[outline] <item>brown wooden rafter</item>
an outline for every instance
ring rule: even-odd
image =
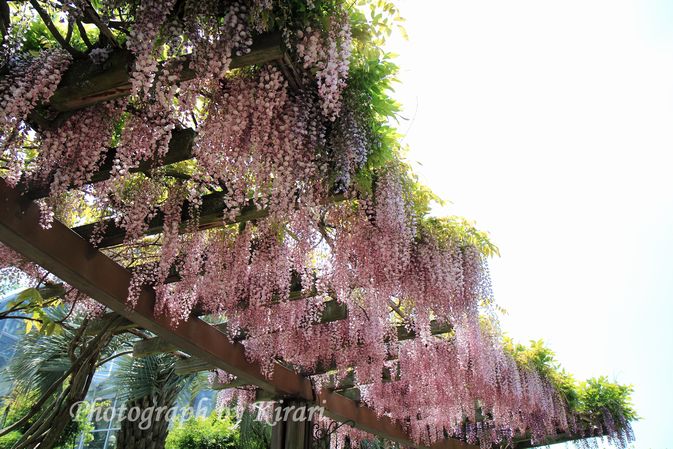
[[[76,60],[64,74],[58,89],[54,93],[47,104],[31,115],[31,119],[41,126],[49,128],[63,121],[57,119],[59,113],[65,113],[87,107],[102,102],[130,95],[132,87],[130,79],[133,56],[128,50],[118,49],[113,51],[103,64],[95,64],[87,59]],[[286,52],[281,35],[277,33],[270,33],[257,36],[247,54],[232,57],[230,69],[267,64],[276,64],[283,71],[290,86],[296,88],[299,84],[298,77]],[[196,78],[196,73],[190,68],[191,56],[187,55],[178,61],[168,61],[180,65],[179,72],[180,81],[188,81]]]
[[[147,172],[155,167],[168,165],[188,160],[192,158],[192,151],[193,143],[196,133],[192,128],[173,130],[166,155],[160,161],[154,160],[142,161],[139,166],[129,170],[132,173],[143,172]],[[110,179],[114,161],[116,157],[117,152],[116,148],[110,148],[107,152],[105,158],[102,162],[97,172],[94,173],[89,180],[90,184],[101,182]],[[19,186],[19,190],[24,191],[27,198],[34,199],[46,198],[49,194],[49,178],[48,182],[38,184],[34,182],[22,181]]]

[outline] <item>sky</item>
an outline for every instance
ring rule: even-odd
[[[395,34],[388,44],[402,70],[395,94],[404,108],[399,127],[410,149],[408,157],[422,181],[450,203],[435,213],[465,216],[490,233],[502,256],[490,262],[496,300],[509,313],[502,318],[503,329],[517,340],[543,339],[554,349],[562,365],[581,379],[601,375],[635,386],[634,403],[643,420],[635,424],[636,449],[673,449],[671,406],[673,398],[673,151],[673,0],[397,0],[410,39]]]

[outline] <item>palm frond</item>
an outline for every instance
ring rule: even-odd
[[[187,392],[198,383],[201,376],[194,375],[180,376],[175,373],[175,367],[176,357],[170,354],[160,354],[139,358],[135,358],[127,356],[121,357],[120,361],[113,374],[112,378],[122,398],[126,400],[134,400],[149,396],[162,396],[165,392],[173,390],[182,393]]]

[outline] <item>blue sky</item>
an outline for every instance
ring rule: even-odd
[[[673,0],[398,0],[410,40],[393,37],[389,48],[400,55],[401,81],[395,94],[405,107],[400,127],[410,148],[409,159],[426,184],[451,203],[437,213],[464,215],[489,232],[503,254],[491,266],[497,302],[509,312],[502,325],[516,340],[545,339],[566,368],[580,378],[604,374],[635,387],[634,402],[643,419],[635,425],[637,449],[672,449],[670,406],[673,402],[673,232]]]

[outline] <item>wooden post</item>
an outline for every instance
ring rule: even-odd
[[[273,416],[273,423],[271,449],[311,449],[313,440],[311,415],[308,412],[310,404],[304,401],[281,399],[275,405]],[[304,413],[296,412],[304,407]]]

